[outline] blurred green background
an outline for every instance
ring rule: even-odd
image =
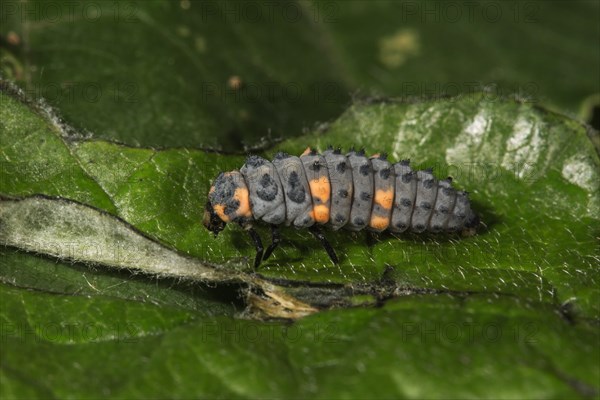
[[[15,80],[34,97],[43,97],[78,129],[93,132],[95,136],[137,145],[211,147],[234,151],[302,133],[339,116],[356,96],[435,97],[486,90],[499,95],[513,95],[591,121],[593,106],[598,107],[600,58],[598,48],[600,7],[597,1],[485,1],[477,2],[413,1],[186,1],[149,1],[144,2],[126,1],[51,1],[3,2],[1,73]]]

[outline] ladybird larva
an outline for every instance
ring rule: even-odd
[[[319,228],[323,226],[336,230],[342,228],[354,231],[366,229],[373,232],[389,231],[399,233],[409,230],[413,232],[452,232],[473,230],[479,223],[479,217],[472,211],[467,193],[453,188],[451,178],[436,180],[431,169],[415,171],[411,169],[409,160],[403,160],[392,165],[385,154],[376,154],[368,158],[363,150],[356,151],[352,149],[345,155],[338,149],[329,148],[321,154],[309,147],[300,157],[281,152],[276,154],[272,162],[255,155],[249,156],[240,170],[220,173],[213,182],[206,202],[203,225],[216,235],[225,228],[226,223],[235,222],[249,232],[257,251],[254,264],[255,269],[269,257],[280,241],[278,226],[282,224],[308,229],[322,244],[333,262],[338,263],[337,255]],[[272,233],[272,242],[265,252],[259,235],[252,227],[253,221],[261,221],[271,225]]]

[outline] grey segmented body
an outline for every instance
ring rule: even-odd
[[[388,231],[399,233],[409,230],[415,232],[453,232],[474,226],[478,220],[471,208],[467,193],[453,189],[450,178],[438,181],[429,170],[413,171],[406,160],[392,164],[383,156],[366,157],[363,152],[352,151],[345,155],[330,149],[321,154],[308,152],[298,157],[279,152],[272,162],[257,156],[250,156],[239,172],[242,179],[232,179],[231,175],[221,174],[216,180],[209,198],[213,208],[222,209],[225,222],[245,220],[261,220],[267,223],[293,225],[298,228],[307,228],[315,224],[325,225],[335,230],[342,228],[354,231],[365,229],[377,232]],[[232,200],[235,190],[248,192],[248,206]],[[251,212],[240,213],[240,207]]]

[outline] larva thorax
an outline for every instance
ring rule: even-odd
[[[220,174],[215,180],[209,194],[207,209],[209,219],[214,226],[216,216],[224,223],[237,222],[244,226],[254,221],[261,221],[274,225],[292,225],[298,228],[306,228],[316,225],[323,225],[335,230],[342,228],[354,231],[366,229],[376,232],[388,231],[400,233],[409,230],[415,232],[454,232],[475,227],[480,222],[471,208],[467,193],[453,189],[451,179],[437,180],[431,170],[412,170],[407,160],[391,164],[385,154],[367,157],[363,150],[357,151],[352,150],[346,154],[330,148],[321,154],[309,148],[299,157],[279,152],[271,162],[258,156],[250,156],[240,170]]]

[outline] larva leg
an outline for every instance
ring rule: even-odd
[[[338,264],[339,260],[333,248],[324,235],[320,229],[315,225],[314,225],[309,228],[309,230],[321,243],[325,249],[329,257],[334,264]]]
[[[380,237],[379,233],[370,231],[368,231],[367,234],[367,245],[368,247],[372,247],[378,243],[380,238]]]
[[[249,228],[248,231],[251,238],[254,244],[256,249],[256,253],[254,265],[254,270],[258,269],[263,257],[263,247],[261,239],[257,232],[252,228]]]
[[[268,259],[274,250],[279,244],[281,240],[280,232],[277,225],[271,225],[272,241],[272,242],[266,250],[262,259],[265,261]]]

